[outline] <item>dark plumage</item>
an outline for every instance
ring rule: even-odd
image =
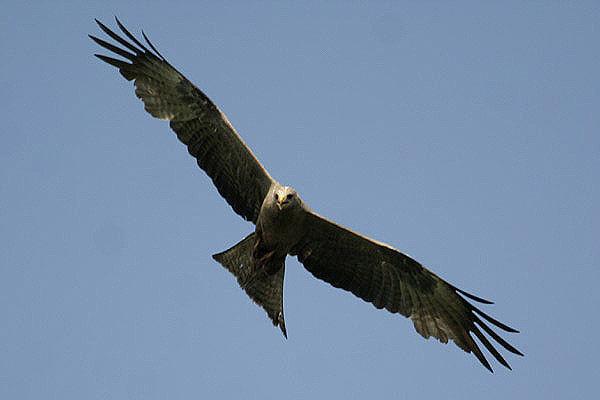
[[[130,34],[117,19],[117,23],[129,42],[96,20],[103,31],[123,47],[119,47],[90,35],[95,42],[126,60],[95,54],[98,58],[116,67],[126,79],[134,81],[136,95],[144,102],[145,108],[153,117],[170,120],[170,126],[214,183],[218,191],[238,214],[257,225],[255,231],[233,247],[212,257],[233,274],[251,299],[264,309],[272,321],[287,336],[283,314],[283,285],[286,255],[294,255],[316,277],[352,293],[375,306],[411,318],[417,331],[425,338],[434,337],[445,343],[450,339],[467,352],[472,352],[487,369],[493,371],[471,334],[505,367],[511,367],[485,336],[484,332],[505,349],[515,354],[523,355],[490,328],[486,322],[508,332],[518,331],[492,318],[470,303],[466,298],[485,304],[492,303],[452,286],[408,256],[389,246],[363,236],[326,219],[311,211],[294,190],[275,181],[252,153],[221,112],[205,94],[168,63],[142,32],[148,48]]]

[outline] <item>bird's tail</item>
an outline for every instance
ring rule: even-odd
[[[236,277],[240,286],[248,295],[253,301],[265,310],[275,326],[279,326],[286,339],[287,335],[283,312],[283,286],[285,265],[282,265],[278,272],[269,275],[262,266],[257,265],[257,261],[253,256],[256,239],[256,234],[252,233],[234,246],[223,252],[211,256]]]

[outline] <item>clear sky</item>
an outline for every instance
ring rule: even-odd
[[[591,398],[597,396],[598,320],[600,165],[600,2],[353,2],[141,2],[104,1],[7,2],[0,16],[2,146],[0,154],[0,399],[331,398]],[[295,188],[314,211],[406,252],[456,286],[496,302],[483,310],[522,332],[504,336],[527,356],[522,358],[504,352],[513,372],[493,361],[494,375],[457,347],[421,338],[406,318],[388,313],[314,278],[294,259],[288,258],[285,299],[288,341],[238,287],[233,277],[209,256],[234,244],[254,228],[231,210],[165,123],[146,114],[129,81],[91,55],[100,51],[86,34],[103,35],[94,22],[95,16],[113,28],[115,14],[136,34],[143,28],[166,58],[211,97],[276,179]]]

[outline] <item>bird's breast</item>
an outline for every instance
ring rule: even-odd
[[[257,225],[261,232],[262,238],[264,245],[270,249],[277,249],[283,252],[288,253],[291,249],[300,239],[303,233],[303,227],[301,215],[293,210],[284,209],[280,210],[263,209],[259,217]]]

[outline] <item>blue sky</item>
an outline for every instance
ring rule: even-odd
[[[597,2],[455,2],[302,2],[207,2],[127,3],[121,1],[57,2],[36,5],[9,2],[0,16],[2,145],[0,149],[0,397],[17,399],[313,398],[508,398],[591,398],[596,391],[597,359],[599,251],[600,93],[600,7]],[[254,228],[233,213],[164,122],[151,118],[117,71],[91,56],[100,50],[86,34],[102,35],[92,18],[114,27],[115,14],[136,34],[143,28],[166,58],[210,96],[277,180],[295,187],[313,211],[406,252],[456,286],[496,302],[484,310],[522,332],[506,336],[526,357],[507,356],[512,372],[493,362],[494,375],[457,347],[423,339],[404,317],[389,314],[313,278],[295,259],[288,258],[285,298],[287,341],[238,287],[233,277],[209,257],[237,242]]]

